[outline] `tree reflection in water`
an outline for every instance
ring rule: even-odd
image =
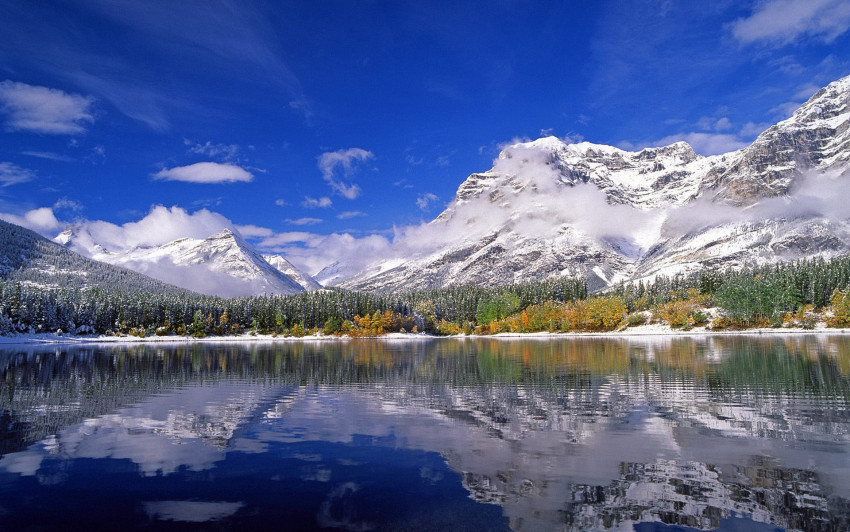
[[[720,336],[687,338],[468,340],[298,342],[271,344],[199,344],[37,348],[0,351],[0,476],[0,491],[17,487],[14,479],[35,476],[42,485],[70,481],[47,473],[57,462],[90,459],[129,460],[142,478],[229,469],[237,457],[265,456],[264,466],[274,465],[269,454],[298,448],[300,482],[331,483],[335,496],[316,506],[317,517],[340,497],[365,505],[376,504],[353,482],[333,483],[354,460],[303,451],[329,444],[438,453],[474,501],[498,504],[512,529],[630,529],[634,523],[653,522],[710,530],[736,518],[798,530],[846,530],[850,502],[850,340],[842,336],[801,335],[780,337]],[[237,524],[241,514],[262,512],[262,503],[249,501],[190,504],[192,510]],[[433,465],[422,466],[420,482],[446,485],[446,475]],[[161,520],[174,505],[147,502],[148,515]],[[325,515],[314,524],[340,527],[338,517]],[[256,466],[240,474],[258,475]]]

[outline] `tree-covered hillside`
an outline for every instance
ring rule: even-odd
[[[517,332],[607,331],[652,322],[683,329],[705,325],[712,329],[792,326],[812,328],[819,320],[840,328],[850,326],[850,257],[808,260],[769,266],[727,271],[707,270],[686,276],[660,277],[648,283],[630,283],[599,294],[588,294],[586,279],[562,278],[492,287],[461,285],[436,289],[382,293],[329,289],[294,295],[227,298],[204,296],[175,288],[133,272],[83,258],[27,230],[0,221],[0,334],[60,330],[73,333],[182,335],[241,334],[247,331],[300,336],[312,331],[370,337],[392,331],[482,334]]]
[[[188,293],[185,289],[179,288],[126,269],[83,257],[25,228],[0,220],[0,279],[16,282],[26,285],[50,288],[116,290],[128,293],[142,292],[151,294]]]

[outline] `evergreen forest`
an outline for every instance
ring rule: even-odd
[[[630,283],[590,295],[584,279],[564,278],[494,287],[460,286],[393,293],[371,293],[338,289],[328,289],[288,296],[225,298],[198,295],[184,290],[148,290],[143,288],[63,287],[39,285],[11,274],[0,281],[0,333],[55,332],[82,334],[189,335],[197,337],[251,333],[301,336],[318,333],[375,336],[390,332],[425,332],[435,334],[492,334],[502,332],[610,331],[648,323],[663,323],[685,330],[698,326],[720,329],[791,326],[812,328],[818,320],[837,327],[850,326],[850,256],[828,260],[815,259],[733,271],[707,270],[692,274],[657,278],[650,282]]]
[[[315,333],[375,336],[390,332],[444,334],[492,334],[506,332],[611,331],[653,322],[684,330],[701,326],[714,330],[761,327],[791,327],[814,328],[819,321],[835,327],[850,327],[850,256],[828,259],[807,259],[780,264],[723,271],[708,269],[686,275],[660,276],[648,282],[630,282],[590,295],[585,278],[561,278],[491,287],[459,286],[388,293],[371,293],[333,288],[287,296],[224,298],[200,295],[122,268],[87,259],[22,227],[0,221],[0,334],[51,332],[78,334],[189,336],[260,334],[302,336]]]

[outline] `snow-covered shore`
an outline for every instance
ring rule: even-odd
[[[699,327],[689,330],[673,329],[667,325],[653,324],[627,328],[623,330],[608,332],[570,332],[504,333],[482,336],[457,335],[453,336],[438,336],[425,334],[393,333],[365,339],[385,341],[418,341],[437,338],[444,339],[482,339],[513,340],[532,339],[547,340],[577,338],[620,338],[662,336],[667,337],[702,337],[734,335],[776,336],[789,335],[840,335],[850,333],[850,328],[827,328],[821,325],[813,329],[793,328],[763,328],[740,330],[713,330]],[[355,339],[350,337],[317,334],[298,337],[276,335],[246,334],[234,336],[209,336],[200,338],[177,336],[150,336],[143,338],[132,336],[76,335],[48,333],[0,335],[0,346],[43,344],[60,344],[64,345],[85,344],[178,344],[201,343],[247,343],[308,342],[347,342]]]

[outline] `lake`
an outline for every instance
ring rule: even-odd
[[[850,338],[843,335],[625,338],[365,340],[306,342],[155,345],[23,346],[0,348],[0,530],[591,530],[681,531],[700,530],[785,530],[834,531],[850,529]]]

